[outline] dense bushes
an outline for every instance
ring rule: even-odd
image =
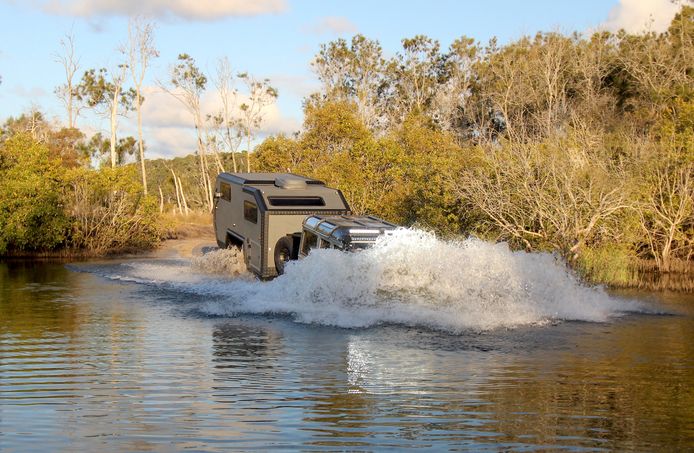
[[[50,158],[47,146],[34,142],[28,135],[16,135],[0,145],[0,254],[11,252],[48,250],[53,249],[65,243],[70,221],[63,208],[61,170],[59,160]]]
[[[139,250],[151,248],[158,242],[160,227],[157,222],[159,214],[155,199],[143,196],[136,169],[133,165],[128,167],[104,168],[98,171],[81,168],[68,173],[65,186],[65,198],[68,202],[67,209],[71,222],[68,244],[71,248],[85,250],[101,255],[109,251],[133,249]]]
[[[52,251],[57,249],[68,250],[72,253],[101,254],[133,248],[151,248],[159,239],[157,219],[159,214],[154,200],[143,198],[136,171],[133,167],[110,168],[95,170],[83,167],[68,168],[60,157],[46,144],[39,143],[27,133],[17,133],[7,137],[0,145],[0,254],[20,254]]]

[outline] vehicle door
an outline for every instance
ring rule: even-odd
[[[228,183],[220,181],[215,195],[215,199],[213,211],[213,222],[215,229],[217,241],[220,246],[224,245],[226,238],[227,229],[231,227],[232,218],[231,185]]]
[[[246,233],[245,238],[244,249],[247,259],[247,264],[257,273],[261,273],[261,263],[262,245],[261,238],[262,234],[261,227],[261,214],[254,199],[244,199],[243,206],[243,220]]]

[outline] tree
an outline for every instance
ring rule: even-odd
[[[125,160],[126,156],[133,156],[138,148],[138,141],[131,136],[118,139],[113,147],[109,138],[105,138],[101,133],[95,133],[86,144],[82,145],[82,147],[91,157],[99,159],[103,156],[110,156],[112,149],[115,149],[116,161],[116,165],[122,165]]]
[[[118,142],[117,137],[118,118],[125,115],[133,109],[133,103],[136,93],[132,88],[124,91],[123,87],[127,66],[123,63],[109,75],[109,71],[105,67],[98,70],[92,69],[86,71],[80,84],[77,88],[79,99],[84,100],[89,107],[93,108],[110,119],[110,163],[112,168],[117,165],[118,156],[116,147]]]
[[[205,128],[200,104],[202,95],[207,85],[207,78],[196,65],[195,61],[189,54],[179,54],[178,63],[171,68],[171,87],[160,84],[163,89],[178,100],[188,111],[192,116],[197,135],[198,151],[200,167],[201,183],[206,195],[206,204],[208,211],[212,210],[213,202],[212,186],[208,170],[206,147],[205,141],[206,137]]]
[[[74,39],[74,35],[68,33],[61,39],[60,44],[62,48],[62,53],[55,53],[56,61],[62,65],[64,70],[66,83],[55,88],[55,93],[61,100],[65,106],[68,119],[68,128],[72,128],[76,127],[76,121],[82,107],[75,102],[78,98],[74,81],[74,77],[79,69],[79,57],[75,56]]]
[[[345,40],[341,39],[322,45],[319,53],[313,61],[312,66],[322,84],[326,99],[330,101],[346,101],[355,103],[361,120],[373,131],[382,130],[385,121],[380,100],[379,90],[385,81],[384,73],[385,65],[380,44],[374,40],[370,40],[359,34],[353,37],[349,46]]]
[[[250,156],[251,148],[251,142],[261,125],[265,114],[265,107],[274,102],[278,95],[277,90],[270,85],[269,79],[259,80],[253,76],[247,73],[242,73],[237,75],[245,83],[248,94],[247,100],[239,106],[244,127],[246,132],[247,142],[247,151],[249,155],[247,162],[247,171],[251,172]]]
[[[238,167],[236,159],[236,155],[243,136],[241,120],[235,115],[237,108],[238,96],[239,94],[234,85],[234,78],[228,58],[220,58],[218,64],[216,78],[214,80],[222,107],[217,114],[209,117],[212,122],[213,127],[217,132],[218,139],[229,152],[231,152],[234,173],[238,171]],[[224,171],[221,161],[215,147],[215,158],[220,171]]]
[[[694,163],[679,164],[673,159],[669,159],[662,162],[657,162],[645,175],[642,199],[636,205],[641,227],[644,233],[649,254],[655,259],[658,269],[662,272],[671,272],[673,258],[680,256],[688,259],[694,250],[691,237],[694,226]]]
[[[627,177],[623,166],[613,161],[599,150],[580,149],[567,142],[544,145],[507,143],[487,149],[483,166],[464,172],[454,180],[458,194],[482,212],[486,220],[480,231],[496,232],[496,237],[522,246],[529,250],[557,249],[567,258],[575,260],[585,245],[599,239],[600,234],[615,237],[619,229],[614,222],[618,213],[630,207],[629,193],[624,184]]]
[[[438,42],[422,35],[418,35],[414,37],[402,40],[403,52],[396,55],[388,64],[388,77],[392,83],[389,92],[390,116],[393,124],[401,124],[409,113],[414,111],[428,113],[445,70],[445,59],[439,52],[440,46]]]
[[[136,17],[129,20],[128,29],[128,39],[127,52],[129,64],[135,92],[135,107],[137,112],[138,144],[141,173],[144,195],[147,195],[147,180],[145,164],[145,150],[142,129],[142,116],[141,107],[144,100],[142,96],[142,88],[146,72],[149,66],[151,59],[160,56],[154,45],[154,24],[146,21],[141,17]]]
[[[476,73],[475,71],[481,60],[481,50],[479,46],[473,39],[464,36],[457,39],[452,43],[448,52],[444,57],[445,61],[439,88],[434,95],[431,108],[431,116],[440,128],[451,132],[463,139],[470,139],[479,131],[475,126],[475,105],[472,97]]]
[[[63,211],[60,198],[62,181],[59,160],[51,157],[47,145],[36,142],[27,132],[20,132],[7,139],[0,147],[0,253],[54,249],[65,241],[68,230],[68,219]]]

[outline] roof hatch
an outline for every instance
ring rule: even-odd
[[[297,178],[286,175],[288,176],[280,176],[275,178],[274,185],[277,187],[289,190],[306,189],[306,180]]]

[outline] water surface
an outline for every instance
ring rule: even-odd
[[[466,289],[467,297],[505,320],[495,327],[474,328],[470,317],[448,322],[434,313],[447,310],[442,301],[432,308],[392,287],[375,287],[380,303],[353,300],[325,300],[331,293],[308,296],[294,288],[286,299],[317,297],[294,312],[284,304],[265,300],[279,295],[280,285],[194,271],[187,260],[144,259],[80,264],[11,262],[0,264],[0,451],[163,451],[180,450],[209,451],[285,449],[428,450],[587,450],[681,451],[694,448],[694,304],[690,296],[625,293],[605,299],[611,310],[601,321],[582,320],[580,309],[569,311],[548,301],[533,310],[539,318],[509,323],[518,309],[500,295],[486,298]],[[558,292],[532,281],[524,284],[531,300]],[[363,314],[345,322],[358,327],[336,327],[335,319],[353,306]],[[588,318],[598,316],[592,303],[583,306],[581,302]],[[311,313],[321,302],[339,309]],[[400,304],[419,304],[405,318]],[[243,301],[266,305],[253,311]],[[443,297],[440,291],[416,297]]]

